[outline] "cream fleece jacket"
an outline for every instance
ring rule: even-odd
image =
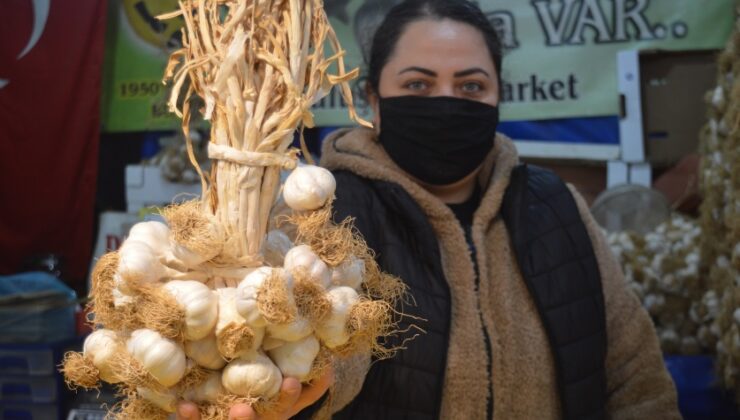
[[[498,214],[511,171],[519,161],[513,142],[501,135],[497,136],[494,149],[487,158],[479,180],[485,192],[474,218],[472,230],[480,276],[480,293],[475,293],[475,271],[463,231],[451,210],[442,202],[410,179],[396,166],[377,142],[373,131],[366,129],[340,130],[325,141],[321,164],[331,170],[347,170],[366,178],[397,183],[416,200],[428,218],[438,237],[444,271],[451,291],[452,315],[441,419],[485,419],[487,386],[493,380],[494,412],[495,419],[557,419],[561,418],[554,363],[546,334],[535,306],[517,265],[504,221]],[[607,411],[610,419],[680,419],[673,382],[666,370],[652,322],[636,297],[628,288],[620,268],[582,198],[571,188],[592,241],[602,279],[606,307],[608,346],[606,365],[608,398]],[[342,408],[359,393],[368,365],[367,356],[339,362],[335,367],[337,379],[324,410],[325,416]],[[490,372],[486,371],[487,357],[483,334],[484,326],[491,340],[493,361]],[[479,306],[484,325],[478,313]]]

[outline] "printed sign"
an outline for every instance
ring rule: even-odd
[[[618,51],[630,49],[668,49],[672,50],[715,49],[724,46],[734,22],[734,0],[534,0],[526,1],[480,0],[479,4],[498,32],[504,47],[502,96],[502,120],[530,120],[617,115],[619,106],[616,77],[616,55]],[[159,22],[150,18],[163,11],[174,9],[175,0],[115,0],[113,4],[119,3],[116,34],[109,39],[114,49],[106,101],[105,128],[110,131],[135,130],[176,127],[177,122],[167,115],[164,89],[159,83],[167,57],[166,50],[179,42],[176,35],[179,21]],[[345,59],[350,67],[362,66],[375,29],[384,16],[399,0],[324,0],[325,8],[347,53]],[[349,125],[346,107],[337,91],[315,106],[316,123],[323,126]],[[362,79],[354,84],[361,116],[370,117],[361,93],[362,83]]]

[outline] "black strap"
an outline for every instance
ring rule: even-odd
[[[598,265],[586,227],[580,217],[575,200],[565,184],[552,172],[534,166],[520,165],[513,170],[510,183],[503,200],[501,212],[507,226],[521,272],[541,317],[553,354],[564,419],[605,419],[606,393],[605,361],[607,344],[604,299]]]

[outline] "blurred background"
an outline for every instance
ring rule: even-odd
[[[522,160],[551,168],[583,194],[604,229],[631,287],[654,319],[670,371],[678,387],[682,412],[687,419],[739,419],[736,402],[740,401],[740,187],[740,34],[736,0],[537,0],[526,2],[479,0],[480,5],[500,35],[505,50],[500,131],[514,139]],[[56,369],[65,350],[78,348],[88,330],[85,311],[89,272],[96,259],[119,246],[133,223],[156,216],[156,207],[200,192],[200,181],[186,153],[180,121],[166,107],[170,88],[160,82],[170,53],[181,47],[181,19],[161,21],[155,17],[178,7],[175,0],[77,0],[72,4],[59,0],[1,0],[0,5],[0,367],[0,419],[102,418],[101,403],[115,404],[112,390],[103,389],[100,394],[68,391]],[[325,6],[345,50],[348,65],[362,68],[376,26],[397,0],[325,0]],[[322,140],[335,129],[349,125],[347,104],[334,92],[314,107],[317,127],[302,132],[311,152],[318,157]],[[196,120],[191,127],[196,148],[193,157],[206,169],[209,126]],[[369,118],[362,77],[353,84],[360,115]]]

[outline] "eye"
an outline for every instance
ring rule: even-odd
[[[422,91],[428,88],[428,84],[424,81],[420,80],[413,80],[404,84],[404,88],[409,90],[416,91]]]
[[[461,90],[466,93],[478,93],[484,90],[484,89],[483,85],[479,82],[466,82],[461,86]]]

